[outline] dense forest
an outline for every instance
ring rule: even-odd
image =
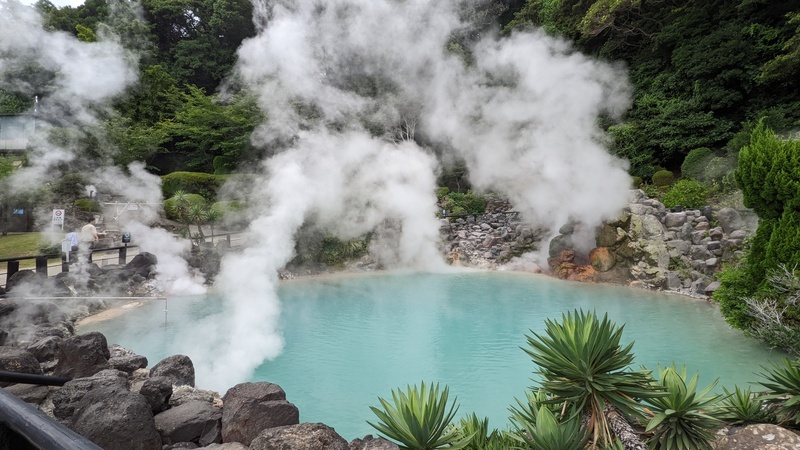
[[[630,173],[649,181],[654,173],[664,168],[677,173],[689,152],[698,148],[720,160],[736,156],[759,117],[778,133],[796,130],[800,119],[800,7],[795,1],[723,0],[706,1],[644,0],[494,0],[480,3],[464,2],[464,15],[473,27],[454,37],[449,50],[469,54],[470,43],[486,32],[513,34],[515,30],[537,27],[572,41],[578,51],[627,65],[634,89],[633,104],[622,122],[603,124],[612,140],[612,151],[631,161]],[[179,170],[227,174],[266,150],[252,148],[247,136],[262,119],[254,99],[240,89],[231,73],[241,41],[255,35],[251,3],[245,0],[142,0],[143,18],[119,13],[119,6],[105,0],[90,0],[78,7],[57,8],[47,0],[41,0],[34,6],[43,16],[47,29],[68,32],[87,42],[110,29],[121,37],[123,45],[140,55],[140,83],[115,104],[116,115],[106,117],[105,126],[112,143],[118,147],[117,163],[144,160],[153,172],[164,174]],[[8,90],[0,90],[0,115],[31,111],[33,99]],[[42,99],[48,95],[48,75],[25,67],[32,73],[33,82]]]
[[[634,182],[652,196],[658,195],[666,206],[700,207],[711,197],[737,193],[738,205],[752,207],[762,220],[749,256],[754,263],[731,267],[721,276],[723,285],[717,297],[729,321],[772,344],[797,352],[800,306],[797,301],[800,246],[797,140],[789,144],[800,128],[800,3],[795,0],[461,0],[463,27],[453,33],[443,51],[458,55],[465,65],[473,64],[472,46],[490,32],[507,40],[520,30],[538,29],[569,42],[574,50],[626,68],[632,88],[632,104],[622,119],[600,118],[611,152],[628,160]],[[34,63],[19,65],[3,73],[7,79],[26,79],[26,92],[15,91],[13,83],[0,82],[0,114],[29,114],[38,100],[38,116],[52,125],[48,131],[51,142],[70,140],[90,158],[106,158],[110,154],[118,166],[142,160],[149,171],[162,176],[187,171],[206,188],[224,178],[211,176],[243,171],[276,149],[253,145],[250,137],[258,125],[270,120],[234,71],[239,45],[256,35],[252,4],[246,0],[143,0],[137,4],[123,0],[90,0],[78,7],[56,7],[47,0],[40,0],[33,7],[42,15],[44,28],[90,42],[113,33],[124,48],[137,56],[139,81],[113,102],[112,108],[96,111],[99,129],[77,134],[47,108],[54,74]],[[384,86],[381,79],[360,76],[347,87],[360,95],[379,97]],[[468,185],[462,164],[453,164],[438,183],[460,192]],[[364,121],[363,128],[375,136],[392,137],[390,126]],[[422,147],[433,145],[423,133],[398,126]],[[296,104],[298,114],[313,119],[315,105]],[[9,162],[0,157],[0,177],[12,171]],[[166,177],[164,192],[168,198],[176,192]],[[760,312],[746,302],[753,298],[762,299]],[[54,188],[70,184],[70,177],[63,177]]]

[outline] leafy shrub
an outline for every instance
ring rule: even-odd
[[[686,178],[701,179],[704,173],[705,168],[708,162],[713,157],[713,153],[710,148],[703,147],[701,148],[693,149],[687,154],[681,166],[681,175]]]
[[[216,199],[219,188],[224,184],[227,179],[227,175],[218,175],[199,172],[188,172],[178,171],[162,176],[162,191],[164,198],[170,198],[174,196],[177,191],[182,191],[201,195],[207,200],[212,201]]]
[[[53,184],[52,191],[57,195],[63,199],[68,199],[72,201],[86,194],[85,188],[89,181],[84,176],[77,173],[70,173],[63,176]]]
[[[665,170],[659,170],[653,174],[652,178],[652,182],[654,186],[660,187],[664,187],[673,184],[675,179],[674,175],[671,171]]]
[[[641,188],[649,198],[659,199],[663,193],[661,189],[655,185],[649,184],[642,184]]]
[[[671,187],[668,191],[664,193],[661,199],[665,206],[671,208],[678,206],[683,206],[687,208],[698,208],[706,204],[706,200],[708,195],[708,189],[702,182],[692,179],[681,179]]]
[[[323,262],[329,265],[338,265],[343,264],[346,260],[356,258],[367,253],[369,245],[369,236],[364,239],[353,239],[346,241],[342,241],[334,237],[327,237],[323,240],[321,252]]]
[[[514,440],[495,429],[490,432],[488,424],[488,418],[479,419],[475,412],[461,419],[459,423],[456,427],[457,430],[455,439],[458,441],[466,441],[465,450],[505,450],[510,448],[514,445]]]
[[[643,184],[643,180],[641,177],[637,176],[632,176],[631,179],[631,186],[635,189],[640,189]]]
[[[460,193],[450,192],[440,199],[440,206],[447,211],[447,216],[455,216],[469,214],[484,214],[486,206],[486,200],[483,196],[476,194],[472,190],[465,193]]]
[[[382,409],[371,406],[370,408],[380,421],[376,424],[368,421],[369,424],[385,436],[399,443],[405,448],[413,450],[425,450],[441,448],[462,449],[469,441],[465,439],[454,443],[458,431],[449,427],[457,411],[458,407],[454,401],[448,408],[448,401],[449,389],[445,386],[440,392],[438,384],[433,384],[429,387],[423,382],[419,389],[416,385],[408,386],[406,392],[392,390],[393,404],[382,398],[378,398]]]
[[[167,219],[184,222],[189,209],[195,206],[199,206],[201,207],[206,205],[206,199],[202,196],[198,194],[182,194],[178,190],[178,194],[164,201],[164,208]]]
[[[441,200],[444,197],[450,193],[450,189],[447,187],[439,187],[437,191],[437,199]]]
[[[567,413],[561,416],[560,420],[554,412],[544,405],[537,411],[535,423],[525,423],[525,432],[515,435],[527,446],[523,447],[535,450],[584,450],[589,437],[581,428],[580,415]]]
[[[4,157],[0,156],[0,179],[4,178],[12,173],[14,169],[13,163],[8,159]]]
[[[697,372],[688,382],[685,365],[679,372],[674,365],[670,367],[659,368],[659,385],[665,388],[668,395],[645,400],[655,414],[648,424],[646,430],[654,432],[650,444],[651,449],[656,448],[666,450],[711,450],[710,442],[715,440],[711,430],[718,429],[722,422],[709,411],[720,399],[720,395],[710,394],[719,380],[714,381],[699,393],[697,391],[699,376]]]
[[[100,205],[97,201],[87,198],[80,198],[75,201],[75,206],[83,211],[90,212],[100,212]]]

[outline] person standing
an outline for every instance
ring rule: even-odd
[[[92,263],[92,258],[91,249],[93,249],[99,238],[97,230],[94,224],[96,218],[92,217],[80,230],[79,260],[83,263]]]

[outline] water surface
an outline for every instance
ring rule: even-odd
[[[655,369],[657,365],[685,364],[690,372],[700,371],[703,384],[720,377],[720,387],[755,381],[759,366],[782,357],[727,326],[714,304],[683,297],[618,287],[570,283],[539,276],[510,273],[463,273],[332,277],[292,281],[281,286],[279,294],[283,304],[281,322],[286,343],[283,355],[258,367],[251,381],[269,381],[281,385],[300,410],[301,421],[325,422],[348,440],[375,432],[365,421],[375,419],[368,406],[379,404],[376,397],[390,398],[392,389],[426,380],[448,385],[460,404],[459,417],[472,411],[490,418],[490,427],[506,428],[508,413],[506,409],[532,385],[534,365],[520,347],[526,345],[525,334],[544,329],[544,320],[578,308],[606,313],[613,322],[625,325],[623,343],[634,341],[635,365]],[[223,310],[219,299],[207,298],[170,299],[166,327],[163,302],[153,302],[113,320],[82,326],[81,332],[96,330],[105,333],[109,340],[147,356],[152,364],[171,354],[190,354],[175,345],[183,327],[190,327],[200,318]]]

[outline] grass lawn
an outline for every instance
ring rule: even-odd
[[[0,236],[0,258],[4,258],[26,256],[34,256],[40,254],[41,246],[45,238],[43,233],[22,233],[18,234],[10,234],[6,236]],[[35,260],[24,260],[20,262],[20,268],[26,268],[35,267]],[[5,271],[5,263],[0,263],[0,270]],[[56,262],[61,261],[58,259],[50,259],[49,262]]]

